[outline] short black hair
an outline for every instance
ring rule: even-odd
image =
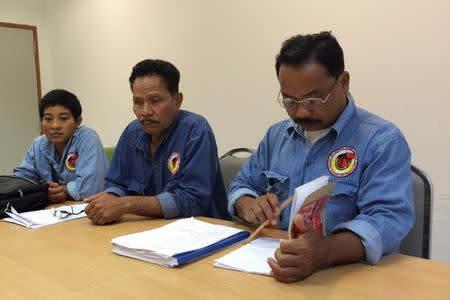
[[[147,59],[138,63],[133,67],[132,72],[129,78],[130,88],[132,89],[133,83],[137,77],[149,76],[156,75],[161,77],[165,82],[167,90],[172,94],[174,94],[178,92],[180,77],[180,72],[174,65],[169,62],[159,59]]]
[[[49,107],[58,106],[58,105],[67,108],[76,122],[82,113],[82,108],[80,103],[77,97],[72,93],[66,90],[62,89],[54,89],[45,94],[39,104],[39,112],[41,121],[42,121],[44,114],[45,109]]]
[[[279,53],[276,57],[276,73],[278,78],[281,65],[288,65],[296,67],[309,62],[314,61],[324,66],[330,76],[335,77],[339,76],[345,69],[343,51],[336,39],[329,30],[318,33],[305,35],[295,35],[288,39],[283,43]]]

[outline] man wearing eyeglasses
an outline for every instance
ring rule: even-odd
[[[330,31],[316,34],[294,36],[285,41],[276,59],[276,71],[280,86],[278,101],[291,118],[270,127],[256,152],[242,168],[231,184],[228,209],[232,215],[248,222],[260,224],[269,219],[271,225],[286,230],[290,222],[290,207],[280,212],[279,203],[293,194],[295,188],[323,175],[328,175],[336,184],[332,198],[325,206],[325,237],[316,234],[302,215],[295,215],[293,224],[299,233],[296,238],[282,242],[273,259],[268,260],[273,276],[280,281],[290,282],[304,279],[316,270],[340,264],[364,260],[374,265],[383,255],[398,251],[399,244],[412,227],[414,220],[410,167],[410,151],[404,136],[395,125],[358,107],[349,92],[350,75],[345,69],[342,49]]]

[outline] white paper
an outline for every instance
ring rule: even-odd
[[[161,265],[167,267],[174,267],[178,265],[178,260],[174,257],[164,257],[154,252],[143,251],[134,249],[124,248],[114,244],[112,252],[117,254],[141,260],[152,263]]]
[[[264,275],[270,275],[271,269],[267,262],[268,257],[274,257],[274,253],[279,246],[281,240],[279,239],[265,237],[261,237],[220,258],[215,260],[214,266],[217,267],[239,271]]]
[[[288,231],[290,234],[293,221],[293,217],[297,214],[308,195],[309,195],[315,191],[328,184],[328,176],[322,176],[316,179],[296,188],[294,192],[293,200],[291,208],[290,217],[290,222]]]
[[[178,254],[200,249],[235,235],[243,230],[221,225],[216,225],[190,218],[175,221],[167,225],[154,229],[142,232],[122,236],[115,238],[111,241],[114,246],[119,247],[122,253],[127,249],[137,252],[146,253],[153,257],[154,255],[149,253],[154,252],[157,256],[168,258]]]
[[[15,210],[11,209],[12,213],[6,212],[10,217],[4,218],[3,221],[13,223],[29,228],[36,228],[49,225],[71,220],[79,218],[86,217],[86,213],[83,212],[77,215],[70,215],[65,218],[61,219],[54,215],[55,210],[61,211],[63,210],[76,213],[80,211],[85,209],[88,204],[84,203],[82,204],[78,204],[66,206],[61,206],[61,207],[35,211],[20,213],[16,212]]]

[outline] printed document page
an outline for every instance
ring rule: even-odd
[[[265,237],[261,237],[220,258],[216,260],[214,266],[217,267],[251,273],[266,275],[270,275],[270,267],[267,262],[268,257],[274,257],[275,250],[279,247],[281,239],[278,239]]]
[[[82,204],[78,204],[66,206],[62,206],[57,208],[53,208],[42,210],[19,213],[13,208],[11,208],[11,212],[5,212],[11,217],[4,218],[3,221],[13,223],[29,228],[36,228],[49,225],[71,220],[79,218],[86,217],[86,213],[84,211],[85,207],[89,204],[84,203]]]

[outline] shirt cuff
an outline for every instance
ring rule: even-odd
[[[105,191],[103,192],[110,193],[117,195],[119,197],[128,196],[128,194],[121,189],[120,188],[111,186],[103,190]]]
[[[235,204],[238,199],[244,196],[247,196],[258,197],[258,194],[254,191],[250,189],[246,188],[239,188],[230,193],[228,197],[229,201],[228,202],[228,210],[232,217],[240,219],[239,218],[236,213],[235,210]]]
[[[70,181],[72,182],[68,182],[66,186],[67,188],[68,193],[69,193],[73,200],[81,200],[81,195],[80,197],[79,189],[78,189],[76,181]]]
[[[351,231],[360,237],[362,242],[365,249],[366,261],[371,264],[376,264],[380,259],[382,255],[383,251],[382,241],[381,236],[374,226],[367,222],[360,220],[354,220],[337,225],[332,231],[332,233],[339,231],[346,230]]]
[[[171,194],[167,192],[164,192],[156,196],[156,200],[157,199],[162,209],[164,216],[164,218],[174,218],[179,216],[180,214],[177,206],[172,194]]]

